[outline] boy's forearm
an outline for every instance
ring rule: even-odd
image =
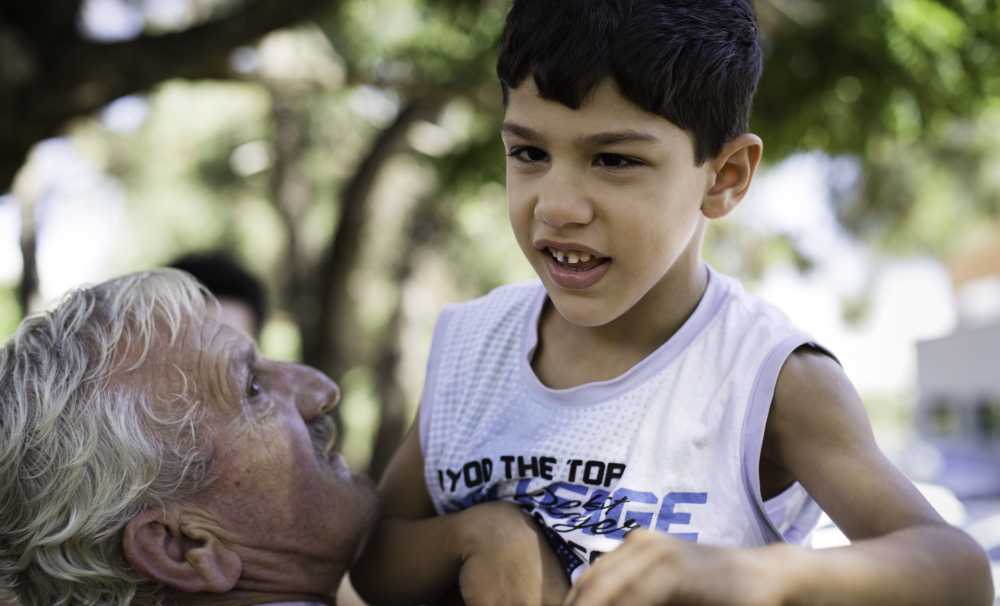
[[[362,597],[373,606],[418,604],[435,601],[456,583],[461,562],[457,546],[455,518],[457,514],[417,520],[384,519],[379,522],[361,556],[350,573],[352,583]]]
[[[787,606],[842,606],[868,604],[911,606],[948,604],[954,606],[990,606],[994,597],[990,567],[984,553],[967,535],[956,529],[945,526],[920,526],[901,530],[879,538],[860,541],[848,547],[820,550],[809,550],[787,545],[777,545],[764,548],[765,557],[774,558],[773,566]]]

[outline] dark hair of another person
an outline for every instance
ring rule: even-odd
[[[515,0],[507,18],[498,55],[497,69],[506,105],[510,88],[517,87],[531,74],[542,97],[577,110],[596,86],[606,77],[612,78],[625,98],[644,110],[658,115],[693,134],[696,165],[718,154],[725,143],[748,131],[752,100],[763,68],[756,16],[751,0]]]
[[[267,313],[267,302],[265,290],[261,282],[225,252],[204,252],[184,255],[171,262],[168,266],[189,273],[217,298],[230,298],[245,304],[252,310],[257,331],[263,326]]]

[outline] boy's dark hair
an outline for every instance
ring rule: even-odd
[[[261,282],[228,254],[220,251],[212,251],[186,254],[173,260],[168,266],[189,273],[217,298],[231,298],[246,304],[252,311],[257,333],[262,328],[267,314],[267,301],[265,291]]]
[[[641,108],[664,118],[693,134],[697,165],[718,154],[725,143],[748,130],[752,100],[763,66],[755,11],[751,0],[515,0],[506,20],[496,67],[506,105],[510,88],[517,87],[531,74],[542,96],[576,110],[604,77],[612,77],[623,96]]]

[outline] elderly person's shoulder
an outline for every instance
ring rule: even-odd
[[[81,605],[211,604],[222,594],[233,604],[328,604],[375,516],[375,496],[370,482],[351,473],[333,449],[335,432],[330,413],[340,398],[337,386],[321,372],[305,366],[263,359],[248,336],[218,321],[215,301],[186,274],[170,269],[129,275],[71,293],[53,310],[24,319],[13,338],[0,349],[0,587],[12,587],[22,606]]]

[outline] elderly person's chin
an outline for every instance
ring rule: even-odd
[[[335,434],[330,414],[340,398],[337,386],[313,368],[259,358],[250,337],[214,319],[210,300],[183,274],[167,270],[129,276],[73,294],[52,312],[25,321],[14,340],[0,351],[0,483],[23,496],[0,513],[0,585],[14,586],[23,606],[56,604],[219,604],[242,605],[294,602],[330,603],[341,578],[356,556],[376,514],[375,492],[369,480],[351,474],[334,450]]]

